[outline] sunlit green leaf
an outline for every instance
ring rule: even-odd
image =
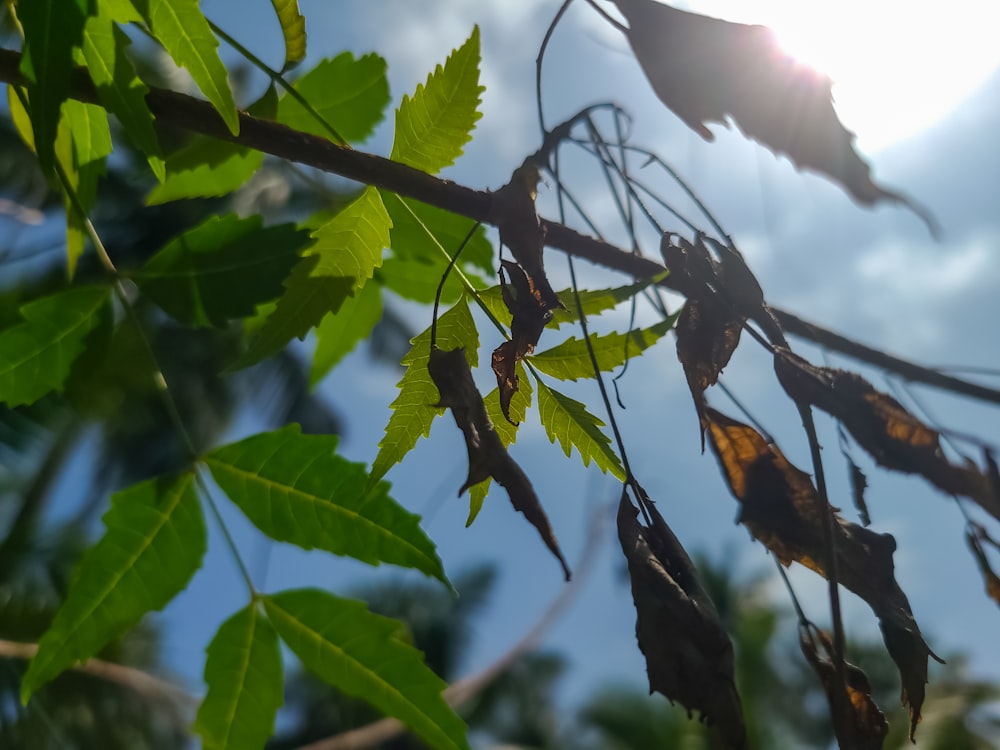
[[[73,288],[31,302],[23,306],[20,311],[23,321],[0,332],[0,400],[10,406],[32,403],[51,391],[61,389],[74,362],[83,350],[86,337],[100,322],[102,308],[108,304],[109,288],[93,286]]]
[[[419,259],[439,264],[443,270],[447,262],[437,244],[439,243],[450,257],[454,256],[476,223],[472,219],[408,198],[404,199],[387,191],[380,191],[393,224],[390,234],[390,245],[395,256],[404,259]],[[481,224],[466,244],[459,258],[459,265],[475,267],[490,275],[494,275],[496,271],[493,248],[486,236],[485,229]],[[432,239],[428,232],[438,241]]]
[[[305,19],[299,11],[297,0],[271,0],[281,26],[285,47],[285,58],[282,70],[288,70],[302,60],[306,53],[306,40]]]
[[[478,111],[483,89],[479,82],[480,44],[478,25],[464,45],[450,55],[443,66],[438,66],[428,77],[426,84],[418,85],[413,97],[404,96],[396,114],[395,135],[390,158],[430,173],[435,173],[452,164],[463,152],[463,147],[471,138],[471,133],[481,115]]]
[[[112,145],[106,111],[100,107],[69,99],[63,104],[62,115],[55,144],[55,153],[68,183],[68,189],[72,190],[84,211],[89,211],[96,199],[98,180],[105,172],[105,157],[111,153]],[[67,192],[64,197],[67,223],[67,265],[69,278],[73,277],[78,259],[83,253],[88,237],[85,218]]]
[[[419,437],[428,437],[433,419],[445,411],[434,406],[439,400],[439,393],[431,378],[427,367],[430,349],[430,327],[412,340],[411,351],[401,360],[407,370],[397,385],[400,392],[391,405],[392,412],[371,471],[370,485],[383,476],[414,447]],[[462,300],[440,317],[437,323],[437,345],[444,351],[464,346],[470,366],[476,366],[478,355],[478,334],[466,301]]]
[[[676,315],[646,329],[634,329],[625,334],[616,332],[603,335],[594,335],[589,339],[601,371],[610,371],[622,365],[629,359],[637,356],[660,340],[674,326]],[[553,348],[531,355],[530,362],[540,371],[563,380],[572,380],[595,377],[586,341],[573,336]]]
[[[345,300],[337,312],[326,315],[316,328],[316,346],[310,371],[310,384],[315,385],[347,355],[359,342],[368,338],[382,316],[382,299],[380,286],[375,283],[368,283]]]
[[[17,14],[24,33],[24,41],[20,69],[26,79],[34,141],[40,164],[45,172],[50,173],[54,164],[54,147],[62,103],[67,100],[73,63],[73,49],[80,44],[89,4],[86,0],[31,0],[17,4]]]
[[[666,270],[655,276],[639,280],[629,285],[599,290],[580,290],[579,294],[582,307],[585,315],[596,315],[614,308],[619,304],[626,301],[662,280],[669,274]],[[565,309],[554,309],[552,325],[556,326],[576,321],[578,317],[576,300],[572,288],[558,292],[558,296]]]
[[[124,33],[112,23],[111,17],[103,14],[89,18],[84,28],[82,49],[90,75],[96,87],[101,102],[107,110],[116,116],[133,142],[145,155],[157,179],[161,181],[165,178],[165,168],[153,122],[154,118],[145,102],[146,87],[138,77],[133,66],[126,53],[130,40]]]
[[[317,255],[300,259],[284,282],[285,291],[272,311],[251,337],[248,349],[231,368],[240,368],[248,366],[275,354],[282,349],[294,338],[304,338],[308,331],[319,324],[327,314],[335,313],[354,291],[355,279],[351,277],[317,276],[311,275],[319,259]]]
[[[283,701],[282,683],[283,679],[281,656],[277,634],[270,622],[261,614],[256,603],[252,603],[222,624],[208,647],[204,675],[207,691],[198,711],[194,729],[201,737],[203,750],[255,750],[264,746],[273,733],[276,713]]]
[[[188,70],[192,78],[207,98],[215,107],[230,131],[235,135],[239,133],[239,121],[237,108],[229,84],[227,71],[218,54],[218,42],[200,9],[197,0],[132,0],[135,6],[157,39],[162,44],[176,64]]]
[[[374,269],[381,266],[384,248],[388,246],[391,222],[377,189],[369,186],[354,200],[338,212],[335,216],[313,232],[314,244],[306,251],[306,255],[315,255],[320,258],[313,272],[313,276],[351,277],[355,279],[354,289],[358,289],[373,275]]]
[[[345,52],[332,59],[324,60],[294,83],[294,88],[345,140],[362,143],[374,132],[375,127],[384,117],[384,111],[390,99],[385,60],[376,54],[369,54],[357,59],[349,52]],[[286,92],[280,99],[277,116],[278,121],[290,127],[324,137],[329,137],[329,132],[310,112]]]
[[[180,151],[170,155],[166,161],[166,176],[162,184],[155,186],[146,199],[146,204],[152,206],[182,199],[223,196],[237,190],[255,174],[263,162],[263,153],[208,138],[199,138]]]
[[[290,425],[278,431],[256,435],[208,454],[204,459],[217,483],[259,529],[276,540],[295,544],[305,549],[319,548],[335,554],[349,556],[373,565],[388,563],[414,568],[445,581],[443,570],[433,544],[419,527],[419,518],[405,510],[388,495],[388,484],[382,482],[367,492],[368,478],[364,465],[347,461],[336,454],[337,436],[301,435],[299,425]]]
[[[571,448],[576,447],[585,466],[589,466],[591,459],[605,473],[609,472],[624,482],[625,473],[620,460],[611,447],[611,441],[601,429],[605,424],[586,409],[585,405],[553,389],[537,378],[539,417],[551,442],[555,443],[557,439],[567,457],[571,455]]]
[[[433,303],[439,286],[447,265],[445,261],[435,263],[418,259],[406,259],[390,257],[385,259],[377,274],[378,278],[384,286],[404,298],[427,304]],[[458,300],[464,292],[465,288],[457,273],[453,272],[447,276],[440,298],[443,304],[451,304]],[[481,285],[481,279],[472,275],[470,280],[474,285]]]
[[[431,747],[437,750],[468,750],[465,723],[448,707],[441,695],[446,684],[424,664],[422,654],[404,641],[401,622],[370,613],[362,602],[337,597],[322,591],[305,589],[284,592],[262,599],[267,613],[282,639],[310,671],[348,695],[363,699],[384,713],[398,719]]]
[[[210,217],[198,226],[173,239],[150,259],[134,276],[144,293],[175,318],[190,325],[222,326],[232,319],[253,315],[256,306],[279,296],[283,288],[282,283],[298,259],[298,254],[308,241],[307,233],[288,224],[264,228],[260,216],[240,219],[233,215]]]
[[[49,629],[42,638],[22,682],[21,695],[25,702],[34,691],[66,669],[94,655],[108,643],[134,625],[148,612],[161,609],[183,589],[200,565],[206,548],[206,531],[198,499],[193,487],[194,474],[186,473],[178,476],[151,479],[114,494],[110,509],[104,516],[105,533],[98,543],[85,554],[78,567],[65,598]]]
[[[508,447],[515,442],[519,425],[524,419],[531,404],[531,398],[533,390],[530,379],[525,376],[524,368],[521,363],[516,363],[516,369],[519,379],[519,390],[513,394],[509,408],[510,419],[517,424],[512,424],[503,414],[500,406],[499,389],[495,387],[484,399],[487,412],[504,447]],[[492,482],[492,478],[488,478],[470,488],[470,511],[466,525],[470,526],[480,512]]]

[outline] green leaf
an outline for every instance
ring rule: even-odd
[[[436,263],[419,259],[403,259],[395,257],[390,257],[385,259],[377,274],[378,280],[387,288],[404,298],[427,304],[433,303],[437,294],[437,290],[447,266],[446,260]],[[447,278],[441,294],[441,303],[452,304],[462,296],[466,287],[454,271]],[[482,282],[480,278],[471,275],[470,280],[474,285]]]
[[[418,85],[413,97],[404,96],[396,114],[395,135],[390,158],[429,173],[435,173],[452,164],[463,152],[463,147],[471,138],[471,132],[481,115],[478,110],[484,88],[479,85],[480,41],[477,25],[468,40],[448,57],[443,68],[439,64],[429,76],[425,85]]]
[[[24,34],[23,51],[20,68],[26,79],[34,141],[40,164],[44,172],[49,173],[54,169],[54,147],[60,116],[61,105],[67,100],[73,63],[73,49],[80,45],[89,3],[85,0],[32,0],[18,4],[17,12]]]
[[[369,186],[354,200],[342,209],[331,219],[313,232],[314,244],[306,251],[306,255],[317,255],[320,259],[313,272],[313,276],[330,276],[351,277],[355,279],[354,289],[359,289],[373,275],[374,269],[382,265],[383,249],[388,246],[391,221],[377,189]]]
[[[102,14],[89,18],[84,28],[82,49],[89,73],[96,87],[101,102],[108,111],[116,116],[133,142],[145,155],[157,179],[162,182],[165,176],[165,167],[153,122],[154,118],[144,100],[148,89],[138,77],[125,49],[131,41],[112,21],[110,16]]]
[[[477,222],[465,217],[410,198],[404,199],[394,193],[380,191],[392,222],[390,245],[395,256],[401,259],[417,259],[439,264],[443,270],[447,262],[442,254],[438,243],[452,258]],[[463,266],[473,266],[494,277],[496,272],[493,247],[487,237],[483,226],[479,225],[462,251],[459,262]]]
[[[278,431],[256,435],[234,444],[215,450],[203,459],[221,488],[260,530],[272,538],[308,549],[318,548],[339,555],[348,556],[376,566],[383,562],[417,569],[447,583],[433,544],[419,527],[419,517],[408,512],[388,496],[388,483],[381,482],[367,493],[368,477],[363,464],[349,462],[336,454],[337,436],[301,435],[299,425],[290,425]]]
[[[655,276],[637,280],[632,284],[618,287],[599,290],[583,290],[579,292],[581,304],[587,316],[596,315],[614,308],[621,303],[626,301],[667,277],[668,271],[663,271]],[[572,289],[566,289],[557,294],[566,309],[555,309],[552,324],[556,326],[577,321],[578,317],[576,300]]]
[[[295,89],[346,141],[361,142],[371,136],[376,126],[384,117],[384,111],[390,99],[385,60],[376,54],[369,54],[357,59],[349,52],[345,52],[332,59],[323,60],[294,84]],[[329,133],[320,121],[286,92],[279,101],[277,121],[292,128],[324,137],[329,137]]]
[[[267,613],[282,639],[310,671],[345,693],[365,700],[384,713],[398,719],[431,747],[437,750],[468,750],[465,723],[448,707],[441,695],[446,684],[424,664],[422,654],[404,641],[404,627],[397,621],[370,613],[362,602],[336,597],[322,591],[305,589],[284,592],[262,599]]]
[[[371,471],[369,486],[382,477],[414,447],[419,437],[428,437],[433,419],[445,411],[434,406],[440,397],[427,368],[430,349],[430,327],[412,340],[410,352],[401,361],[407,370],[397,385],[400,392],[391,405],[392,412]],[[478,335],[474,321],[469,311],[467,303],[464,299],[439,317],[437,324],[437,345],[445,351],[464,346],[471,367],[477,366]]]
[[[297,0],[271,0],[281,27],[285,46],[285,58],[282,71],[286,71],[298,64],[306,55],[306,40],[305,19],[299,11]]]
[[[340,362],[342,358],[352,351],[359,342],[368,338],[382,315],[381,287],[375,283],[368,283],[344,301],[337,313],[327,314],[316,328],[316,346],[310,371],[310,384],[315,385]]]
[[[509,409],[510,419],[519,424],[512,424],[503,414],[500,405],[499,389],[495,388],[485,397],[484,401],[487,412],[502,443],[506,449],[515,442],[519,425],[523,421],[530,406],[533,389],[530,380],[525,375],[523,366],[519,361],[515,366],[519,379],[519,390],[513,394]],[[492,482],[492,478],[488,478],[470,488],[470,512],[466,523],[467,527],[471,525],[480,512]]]
[[[294,338],[303,339],[310,329],[318,325],[327,314],[337,312],[354,291],[355,279],[349,277],[313,276],[312,272],[318,261],[318,256],[310,256],[301,259],[294,267],[284,283],[285,291],[270,314],[252,337],[247,351],[229,369],[237,369],[251,365],[282,350]]]
[[[277,634],[270,622],[260,613],[256,603],[252,603],[222,624],[209,646],[204,674],[207,692],[197,714],[193,729],[202,737],[203,750],[252,750],[263,748],[273,733],[276,713],[283,701],[283,675],[280,648]]]
[[[538,390],[538,404],[540,420],[551,442],[558,440],[567,457],[571,455],[571,447],[576,447],[585,466],[589,466],[591,459],[605,473],[610,472],[618,479],[625,481],[625,473],[620,460],[611,447],[610,439],[600,429],[605,424],[586,409],[585,405],[549,387],[542,381],[536,378]]]
[[[64,104],[55,146],[55,154],[63,170],[70,190],[74,192],[80,204],[85,211],[89,210],[95,202],[98,180],[105,170],[105,157],[112,151],[112,145],[106,111],[100,107],[68,99]],[[88,235],[86,229],[87,217],[81,214],[63,187],[67,224],[67,265],[69,278],[73,277],[78,259],[83,254]]]
[[[198,5],[198,0],[134,0],[134,4],[157,39],[164,47],[176,64],[187,69],[195,83],[214,106],[233,135],[239,135],[239,116],[229,84],[227,71],[217,54],[218,42]]]
[[[624,364],[628,359],[638,356],[662,338],[674,325],[677,316],[675,315],[650,327],[643,329],[634,329],[625,334],[617,332],[592,336],[590,340],[600,371],[610,371]],[[563,380],[574,380],[594,377],[594,371],[585,340],[573,336],[555,347],[531,356],[529,361],[540,371]]]
[[[72,364],[83,351],[86,337],[100,322],[102,308],[108,304],[109,290],[105,287],[90,286],[69,289],[28,303],[19,310],[23,321],[0,332],[0,400],[11,407],[32,403],[52,390],[61,390],[70,372]]]
[[[290,224],[264,228],[259,215],[242,220],[233,215],[210,217],[201,224],[172,240],[152,257],[133,277],[144,293],[171,315],[183,323],[200,326],[225,326],[230,319],[251,316],[258,305],[278,297],[283,289],[282,283],[298,259],[298,252],[308,241],[308,235]]]
[[[257,171],[263,163],[263,153],[209,138],[197,138],[184,148],[169,156],[166,162],[166,175],[162,183],[154,187],[146,199],[146,206],[158,205],[181,199],[214,197],[227,195],[244,185]]]
[[[151,479],[115,494],[104,517],[105,535],[82,558],[63,603],[44,636],[22,682],[21,697],[25,703],[33,692],[67,668],[96,654],[109,642],[137,623],[146,612],[161,609],[183,589],[200,565],[206,548],[206,531],[197,496],[193,488],[194,474],[186,474]]]
[[[98,0],[99,13],[108,15],[114,21],[119,24],[124,24],[143,21],[142,17],[135,8],[131,0]]]

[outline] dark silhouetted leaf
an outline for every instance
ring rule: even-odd
[[[800,632],[800,647],[806,659],[819,676],[828,698],[834,723],[834,729],[840,747],[855,750],[881,750],[889,728],[884,715],[871,696],[872,688],[867,676],[859,667],[845,662],[846,684],[849,716],[839,717],[835,709],[838,704],[832,691],[843,691],[844,686],[837,678],[837,672],[833,663],[834,649],[828,635],[822,631],[810,629]],[[826,655],[818,654],[816,639]]]
[[[863,525],[867,526],[871,525],[871,520],[865,497],[865,491],[868,486],[866,476],[853,460],[848,459],[853,501]]]
[[[450,409],[465,438],[469,462],[469,473],[466,481],[460,489],[458,494],[490,477],[506,489],[515,510],[520,511],[537,530],[545,543],[562,565],[566,580],[570,579],[571,573],[553,533],[547,517],[529,480],[518,464],[511,458],[496,432],[487,412],[481,396],[475,385],[464,350],[460,348],[447,351],[432,346],[429,357],[428,371],[441,396],[437,406]]]
[[[721,465],[731,490],[741,504],[738,520],[786,565],[796,561],[826,577],[828,553],[823,542],[823,512],[810,476],[789,462],[777,447],[769,443],[753,428],[708,408],[705,416],[711,446]],[[927,679],[927,656],[935,657],[922,637],[905,595],[895,580],[893,554],[897,545],[890,534],[879,534],[834,515],[834,526],[838,581],[867,602],[879,619],[886,647],[901,673],[903,702],[910,705],[911,735],[920,717]]]
[[[966,540],[975,558],[983,578],[988,596],[1000,606],[1000,578],[993,570],[983,546],[984,542],[989,544],[996,549],[1000,549],[1000,545],[990,537],[984,528],[978,524],[973,524],[966,530]]]
[[[646,76],[660,100],[698,134],[710,141],[715,138],[707,122],[727,123],[730,116],[742,132],[778,154],[787,154],[797,167],[815,171],[841,185],[859,203],[869,205],[882,201],[903,204],[919,215],[935,233],[933,218],[902,194],[882,188],[872,181],[870,169],[854,149],[854,135],[842,126],[833,107],[830,79],[795,60],[779,48],[774,33],[764,26],[733,23],[684,11],[650,0],[614,0],[630,26],[624,31]]]
[[[298,254],[308,241],[308,233],[289,224],[264,228],[260,216],[240,219],[233,215],[212,216],[198,226],[173,239],[150,259],[134,277],[143,292],[174,317],[188,325],[209,326],[224,326],[232,319],[251,316],[258,305],[276,298],[283,291],[282,283],[298,259]]]
[[[552,316],[551,300],[556,299],[546,281],[545,286],[552,299],[547,299],[545,290],[537,287],[533,279],[517,264],[503,259],[500,279],[504,302],[512,317],[511,329],[512,339],[503,343],[493,352],[491,366],[497,378],[502,412],[509,421],[509,401],[518,388],[518,378],[515,364],[534,350],[542,331]],[[510,284],[505,280],[504,270],[510,275]]]
[[[671,701],[678,701],[690,711],[698,711],[703,719],[716,726],[727,748],[745,748],[747,743],[741,705],[735,686],[733,647],[711,599],[703,588],[692,563],[682,545],[648,498],[645,503],[651,515],[652,526],[642,526],[637,519],[638,512],[623,491],[617,515],[618,536],[627,561],[633,598],[637,613],[636,638],[646,660],[650,691],[658,691]]]
[[[775,370],[779,380],[788,395],[798,403],[813,405],[839,420],[855,440],[881,465],[901,472],[919,474],[947,493],[964,495],[974,500],[995,517],[1000,519],[1000,500],[991,489],[989,477],[971,464],[959,466],[948,461],[941,449],[938,432],[925,425],[889,395],[878,391],[867,381],[857,374],[838,369],[813,366],[803,359],[785,350],[779,350],[774,359]]]
[[[705,406],[704,391],[716,383],[722,370],[728,363],[739,342],[744,319],[733,314],[712,297],[703,300],[688,299],[680,315],[676,328],[677,354],[684,370],[702,428],[701,432],[702,446],[704,450],[704,426],[702,422]]]

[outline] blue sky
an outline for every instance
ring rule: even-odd
[[[898,355],[926,364],[1000,368],[996,321],[1000,315],[1000,216],[995,209],[1000,189],[1000,76],[995,70],[949,113],[869,155],[878,179],[915,196],[935,213],[944,228],[944,241],[935,244],[918,218],[899,208],[864,209],[817,176],[801,174],[763,148],[719,128],[716,143],[705,143],[656,101],[621,37],[580,1],[554,36],[545,71],[545,108],[550,124],[590,103],[614,99],[635,114],[634,141],[661,153],[690,182],[747,256],[771,303]],[[477,188],[499,188],[539,141],[534,106],[534,58],[558,2],[383,2],[302,0],[313,60],[347,49],[386,56],[394,103],[480,25],[483,45],[484,115],[464,157],[444,176]],[[571,565],[585,554],[598,557],[575,604],[543,640],[573,659],[562,697],[575,702],[606,677],[643,684],[646,672],[634,638],[634,613],[614,533],[612,503],[618,498],[618,484],[552,446],[531,414],[511,452],[533,480]],[[454,497],[466,474],[465,448],[449,417],[390,475],[396,499],[421,514],[449,572],[494,559],[502,569],[497,595],[480,621],[467,670],[481,668],[515,642],[564,586],[557,564],[503,494],[494,491],[476,523],[466,530],[467,500]],[[744,571],[771,570],[767,556],[734,521],[737,509],[710,454],[700,455],[694,409],[669,338],[629,366],[622,388],[627,410],[618,414],[634,471],[688,550],[733,554]],[[915,479],[879,472],[864,460],[871,488],[868,497],[876,529],[897,536],[896,573],[930,644],[939,654],[962,648],[973,655],[974,670],[1000,680],[1000,655],[992,644],[998,620],[962,538],[963,521],[953,502]],[[167,640],[178,671],[194,680],[200,675],[204,646],[220,622],[244,603],[245,592],[215,534],[210,562],[167,613]],[[344,453],[367,463],[375,457],[399,374],[373,363],[363,350],[353,355],[320,386],[346,418]],[[266,590],[306,585],[343,589],[395,572],[278,546],[271,549],[236,513],[227,519],[258,569],[251,571]],[[776,437],[793,462],[808,469],[807,447],[793,409],[775,385],[769,360],[746,340],[723,378]],[[280,42],[268,4],[204,0],[205,12],[267,60],[280,63]],[[941,423],[1000,444],[996,410],[922,389],[918,392]],[[834,430],[822,424],[835,501],[854,520]],[[825,583],[799,570],[792,577],[814,620],[826,622]],[[877,624],[865,605],[847,597],[849,635],[877,638]],[[582,550],[588,515],[604,507],[604,532],[596,550]],[[585,268],[584,285],[593,288],[626,283],[610,271]],[[565,261],[551,249],[545,258],[556,289],[566,285]],[[593,387],[558,386],[604,416]],[[365,149],[387,154],[391,121]],[[600,181],[587,177],[578,190],[597,199]],[[554,217],[551,191],[542,186],[542,213]],[[495,344],[484,326],[481,363]],[[753,2],[743,2],[740,20],[753,20]],[[428,310],[416,312],[416,330],[430,323]],[[804,355],[821,362],[819,351],[799,344]],[[715,405],[733,411],[722,394],[713,394]],[[880,389],[887,386],[878,373],[864,371]],[[491,375],[484,365],[477,374],[486,389]],[[849,368],[856,364],[833,355],[830,362]],[[609,324],[623,326],[627,318],[619,314]],[[549,333],[542,346],[562,339]]]

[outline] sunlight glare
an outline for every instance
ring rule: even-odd
[[[911,3],[900,0],[815,0],[809,3],[796,0],[700,0],[687,3],[688,10],[744,23],[758,23],[772,27],[786,51],[832,78],[837,112],[847,127],[857,133],[859,148],[870,154],[921,132],[941,120],[988,79],[1000,65],[1000,45],[995,44],[995,28],[1000,9],[979,0],[952,0],[948,5]]]

